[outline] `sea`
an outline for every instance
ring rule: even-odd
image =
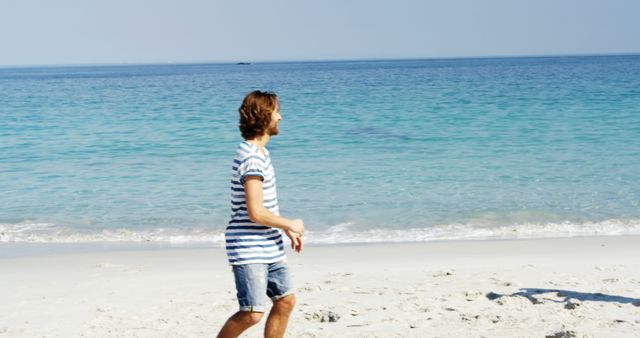
[[[305,219],[307,244],[316,244],[501,239],[640,234],[640,55],[577,56],[302,62],[24,67],[0,67],[0,243],[163,243],[170,246],[223,246],[224,230],[230,218],[230,171],[236,147],[242,140],[238,127],[238,108],[245,94],[256,89],[277,92],[283,117],[279,134],[267,144],[275,168],[281,215]]]

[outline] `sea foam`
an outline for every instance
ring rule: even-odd
[[[398,242],[421,242],[451,240],[481,240],[543,238],[589,236],[640,235],[640,219],[610,219],[605,221],[577,223],[573,222],[515,224],[499,226],[480,226],[472,224],[445,224],[422,228],[398,229],[369,229],[360,231],[352,230],[353,223],[340,223],[329,227],[323,231],[314,231],[312,227],[308,227],[305,238],[307,244],[381,243]],[[81,243],[104,242],[143,242],[164,243],[188,246],[205,244],[215,246],[224,246],[224,230],[199,228],[161,228],[145,230],[117,229],[81,230],[57,226],[49,223],[36,223],[22,222],[17,224],[0,224],[0,243]]]

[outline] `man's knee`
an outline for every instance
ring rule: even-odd
[[[242,312],[238,312],[239,318],[245,325],[254,325],[258,323],[259,323],[263,316],[263,312],[258,312],[240,311]]]
[[[294,294],[290,294],[288,295],[283,297],[275,301],[274,302],[274,306],[277,306],[279,310],[287,311],[291,311],[294,307],[296,302],[296,298]]]

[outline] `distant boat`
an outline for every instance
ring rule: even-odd
[[[252,63],[248,62],[238,62],[237,65],[249,65]]]

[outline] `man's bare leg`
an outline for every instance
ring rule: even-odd
[[[273,306],[270,312],[266,322],[264,334],[265,338],[282,338],[284,335],[290,315],[295,305],[295,295],[291,294],[273,302]]]
[[[260,321],[263,316],[263,312],[257,312],[239,311],[229,318],[224,325],[218,334],[217,338],[236,338],[243,332],[250,327],[256,324]]]

